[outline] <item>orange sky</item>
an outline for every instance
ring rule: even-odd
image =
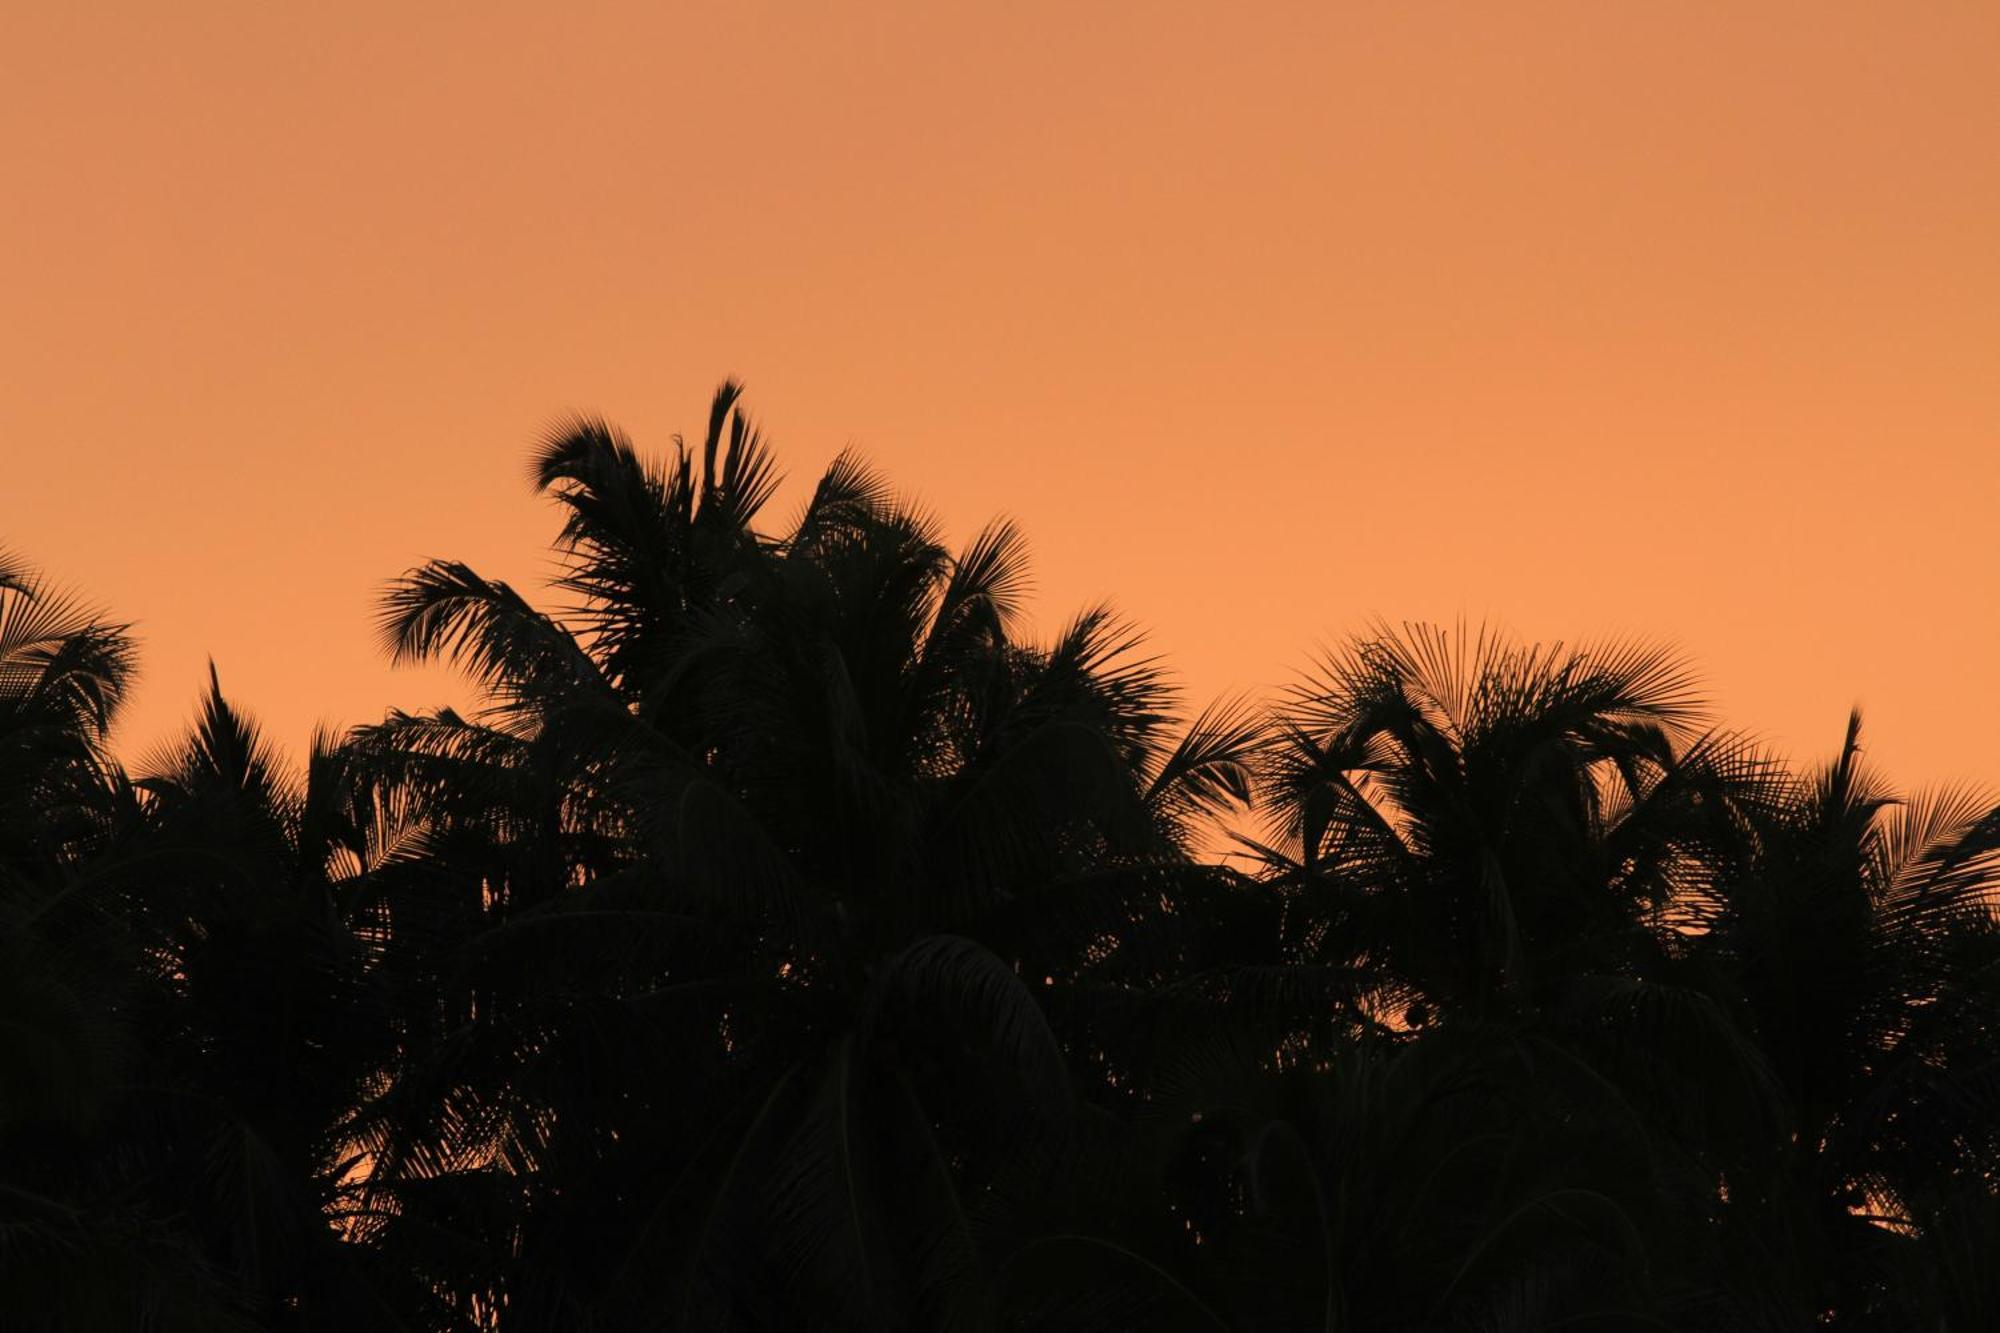
[[[188,717],[212,652],[228,688],[283,738],[456,696],[442,676],[390,672],[372,647],[372,597],[385,578],[435,553],[532,585],[554,522],[522,480],[529,441],[560,411],[600,410],[652,445],[699,427],[715,380],[740,374],[797,487],[852,441],[965,533],[991,512],[1012,512],[1035,539],[1044,622],[1105,594],[1146,624],[1198,693],[1272,684],[1369,617],[1491,620],[1538,638],[1633,631],[1676,641],[1701,664],[1726,715],[1803,756],[1833,747],[1850,702],[1867,707],[1875,759],[1901,780],[2000,776],[2000,3],[1657,3],[967,4],[13,3],[0,33],[0,541],[142,625],[146,674],[122,743],[140,753]]]

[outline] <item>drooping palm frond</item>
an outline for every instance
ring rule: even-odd
[[[1162,732],[1176,711],[1177,695],[1157,657],[1142,652],[1147,639],[1141,630],[1118,617],[1108,606],[1099,605],[1076,615],[1059,633],[1043,653],[1029,700],[1042,706],[1081,706],[1095,713],[1096,723],[1118,747],[1123,763],[1140,770],[1156,760]]]
[[[1023,1086],[1048,1118],[1059,1119],[1068,1113],[1074,1099],[1065,1062],[1043,1011],[1020,977],[986,947],[963,937],[940,935],[919,939],[888,961],[863,1031],[892,1017],[904,1022],[940,1024],[953,1035],[953,1040],[990,1049],[1018,1075]],[[903,1012],[884,1015],[885,1005]]]
[[[829,531],[863,522],[893,510],[895,493],[888,479],[851,448],[838,454],[823,473],[793,524],[787,529],[780,545],[787,550],[810,550]]]
[[[423,662],[442,656],[451,658],[489,691],[502,715],[529,713],[565,689],[605,689],[596,665],[561,625],[532,607],[509,585],[484,578],[457,562],[435,561],[406,573],[385,595],[379,624],[382,643],[394,662]]]
[[[971,648],[1011,639],[1028,583],[1025,538],[1012,523],[998,522],[981,531],[954,561],[927,631],[922,656],[930,660],[947,658]]]
[[[1252,799],[1256,763],[1270,741],[1269,726],[1259,707],[1246,696],[1214,701],[1186,725],[1173,749],[1160,758],[1149,776],[1146,799],[1181,840],[1191,835],[1195,822],[1247,809]]]
[[[53,588],[30,570],[0,553],[0,705],[5,705],[9,725],[22,725],[30,711],[102,736],[108,728],[133,674],[134,654],[128,626],[111,623],[72,595]]]
[[[794,1134],[780,1154],[770,1188],[770,1245],[794,1289],[814,1293],[816,1309],[801,1312],[817,1327],[863,1327],[898,1321],[901,1315],[878,1198],[868,1084],[855,1040],[848,1036],[835,1043],[817,1088]]]

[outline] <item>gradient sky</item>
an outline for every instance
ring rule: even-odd
[[[655,447],[700,427],[714,382],[738,374],[799,491],[840,447],[854,442],[963,535],[996,511],[1017,516],[1035,543],[1042,624],[1105,595],[1148,626],[1196,694],[1273,685],[1371,617],[1488,620],[1534,638],[1638,633],[1682,646],[1727,717],[1804,758],[1834,747],[1850,703],[1866,707],[1874,759],[1901,781],[2000,776],[2000,3],[1583,3],[977,4],[61,3],[12,2],[0,21],[0,542],[141,626],[145,675],[120,743],[138,755],[189,718],[212,653],[228,690],[293,747],[312,727],[460,697],[442,674],[390,671],[372,643],[372,601],[385,578],[432,554],[535,586],[555,519],[523,480],[528,445],[559,412],[598,410]]]

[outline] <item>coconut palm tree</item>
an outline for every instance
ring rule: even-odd
[[[1743,862],[1716,880],[1707,951],[1726,972],[1742,1026],[1755,1035],[1782,1092],[1783,1117],[1770,1139],[1752,1141],[1725,1161],[1726,1202],[1719,1218],[1741,1260],[1737,1289],[1775,1319],[1842,1327],[1974,1327],[2000,1315],[1989,1294],[1968,1307],[1977,1278],[1951,1250],[1966,1234],[1990,1236],[2000,1172],[2000,1064],[1992,1041],[2000,1019],[2000,810],[1969,789],[1940,790],[1898,800],[1862,763],[1858,714],[1835,760],[1795,785],[1787,802],[1759,819]],[[1942,1286],[1960,1303],[1957,1322],[1921,1324]]]
[[[353,1117],[392,1051],[389,1017],[368,945],[341,917],[342,899],[361,892],[378,857],[377,826],[353,805],[345,760],[330,737],[317,737],[304,772],[289,772],[247,717],[226,699],[212,669],[210,690],[187,737],[151,758],[140,779],[122,855],[134,866],[127,918],[145,945],[145,1003],[133,1015],[143,1053],[134,1072],[126,1139],[151,1159],[149,1188],[174,1204],[201,1239],[206,1260],[231,1281],[246,1312],[271,1328],[346,1329],[397,1326],[364,1251],[340,1243],[341,1215],[358,1197]]]
[[[423,922],[419,986],[430,1029],[414,1028],[397,1084],[377,1102],[376,1184],[398,1215],[383,1235],[447,1232],[473,1189],[507,1199],[517,1268],[465,1274],[465,1319],[514,1327],[579,1327],[592,1317],[693,1327],[982,1327],[993,1318],[992,1260],[979,1250],[979,1203],[1021,1154],[1044,1152],[1065,1133],[1076,1089],[1038,995],[1107,969],[1140,905],[1207,886],[1186,855],[1201,818],[1245,793],[1253,726],[1226,709],[1175,730],[1170,690],[1113,616],[1092,610],[1039,648],[1018,637],[1023,545],[1011,525],[992,525],[954,556],[926,520],[851,456],[834,462],[791,527],[773,537],[752,526],[773,489],[769,456],[725,384],[701,445],[649,466],[608,427],[577,423],[544,445],[535,475],[565,509],[563,588],[580,600],[560,619],[461,566],[434,562],[391,590],[384,632],[399,658],[449,655],[473,673],[489,699],[482,716],[398,716],[356,738],[382,783],[422,805],[446,864],[387,905],[391,920]]]
[[[1277,715],[1280,738],[1266,766],[1266,807],[1275,838],[1253,845],[1286,898],[1297,949],[1367,961],[1379,984],[1373,1005],[1393,1026],[1419,1028],[1438,1021],[1518,1021],[1570,1001],[1595,978],[1657,978],[1679,951],[1677,941],[1696,928],[1719,857],[1739,841],[1744,820],[1777,800],[1782,772],[1729,734],[1700,730],[1701,708],[1688,668],[1664,651],[1615,644],[1579,649],[1515,646],[1496,636],[1415,626],[1362,639],[1293,689]]]
[[[132,671],[128,633],[12,564],[0,573],[0,951],[6,1092],[0,1108],[0,1282],[12,1322],[59,1328],[369,1328],[395,1325],[356,1266],[366,1255],[339,1244],[328,1218],[346,1168],[341,1132],[385,1053],[368,1003],[363,955],[332,909],[336,844],[367,845],[344,819],[333,751],[316,751],[310,783],[292,782],[214,683],[195,730],[136,783],[106,754],[106,736]]]
[[[239,1315],[231,1285],[207,1265],[199,1244],[167,1209],[129,1189],[134,1174],[119,1157],[134,1068],[143,1055],[135,1029],[147,1011],[143,937],[132,928],[117,845],[134,793],[106,752],[106,737],[132,676],[130,634],[12,559],[0,560],[0,1069],[0,1303],[23,1328],[225,1328]]]
[[[1328,660],[1280,705],[1263,777],[1270,838],[1250,843],[1281,906],[1277,956],[1288,967],[1347,968],[1351,981],[1347,1030],[1296,1027],[1264,1067],[1340,1101],[1370,1083],[1367,1050],[1381,1046],[1452,1050],[1456,1066],[1506,1088],[1465,1131],[1477,1144],[1509,1144],[1507,1160],[1561,1166],[1545,1188],[1598,1200],[1589,1231],[1538,1209],[1535,1177],[1520,1180],[1512,1244],[1535,1232],[1579,1269],[1535,1267],[1587,1310],[1613,1298],[1583,1278],[1617,1279],[1633,1317],[1699,1302],[1700,1231],[1662,1223],[1660,1209],[1696,1216],[1714,1194],[1717,1168],[1703,1153],[1710,1139],[1740,1142],[1782,1118],[1766,1059],[1732,1016],[1711,960],[1693,946],[1715,918],[1712,889],[1740,861],[1753,821],[1783,806],[1783,770],[1737,737],[1704,729],[1687,669],[1662,652],[1629,646],[1523,648],[1491,636],[1416,627],[1380,631]],[[1445,1245],[1434,1262],[1476,1271],[1477,1232],[1458,1250]],[[1315,1121],[1296,1117],[1255,1122],[1313,1144]],[[1550,1123],[1569,1125],[1569,1158],[1541,1138]],[[1521,1319],[1561,1304],[1551,1288],[1522,1307]],[[1352,1279],[1336,1265],[1323,1290],[1346,1293]],[[1414,1108],[1394,1115],[1388,1133],[1422,1119]],[[1432,1226],[1440,1240],[1472,1217]],[[1509,1303],[1505,1283],[1479,1299]]]
[[[358,1249],[339,1244],[337,1217],[354,1163],[346,1126],[387,1055],[387,1029],[372,998],[365,950],[334,913],[337,866],[368,840],[344,820],[334,752],[317,749],[307,782],[287,776],[250,725],[213,684],[195,729],[135,783],[113,768],[92,855],[69,869],[64,903],[44,905],[44,923],[76,911],[101,965],[75,987],[98,1006],[109,1076],[92,1106],[68,1108],[58,1150],[43,1130],[43,1169],[56,1171],[81,1211],[116,1200],[110,1226],[146,1241],[153,1255],[114,1282],[62,1276],[63,1299],[37,1302],[62,1328],[168,1326],[356,1329],[399,1327]],[[93,1067],[72,1049],[60,1058],[73,1072]]]

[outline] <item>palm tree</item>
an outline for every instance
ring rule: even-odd
[[[1110,967],[1119,927],[1178,886],[1201,891],[1186,852],[1200,818],[1243,793],[1254,729],[1226,708],[1175,734],[1170,690],[1114,617],[1092,610],[1039,649],[1018,639],[1023,544],[1011,525],[991,525],[957,554],[851,456],[834,462],[789,530],[769,537],[752,526],[774,487],[768,454],[725,384],[701,446],[649,467],[608,427],[580,422],[547,442],[535,474],[565,509],[563,589],[580,599],[565,622],[458,564],[431,563],[391,591],[384,631],[398,658],[449,654],[472,672],[490,699],[482,717],[397,716],[356,741],[383,781],[419,799],[450,863],[387,908],[394,921],[423,920],[428,1034],[415,1035],[397,1085],[381,1099],[376,1182],[399,1214],[386,1233],[446,1231],[468,1188],[498,1191],[519,1213],[509,1239],[530,1282],[489,1270],[464,1275],[467,1321],[537,1328],[579,1326],[590,1317],[695,1327],[980,1327],[993,1317],[992,1259],[980,1251],[980,1204],[1021,1155],[1051,1151],[1071,1115],[1075,1082],[1038,996]]]
[[[1952,1328],[1977,1327],[2000,1315],[1989,1294],[1965,1306],[1975,1274],[1951,1253],[1957,1226],[1990,1237],[2000,1179],[2000,1068],[1992,1042],[2000,1016],[2000,811],[1970,790],[1941,790],[1898,800],[1864,767],[1857,714],[1834,761],[1791,788],[1789,800],[1759,820],[1742,862],[1716,881],[1706,950],[1727,973],[1742,1023],[1764,1050],[1783,1097],[1778,1133],[1728,1160],[1722,1222],[1743,1260],[1738,1286],[1777,1318],[1849,1327],[1917,1327],[1943,1284],[1961,1304]]]
[[[389,1013],[367,940],[343,921],[342,903],[365,892],[381,859],[378,823],[356,803],[346,760],[330,737],[317,737],[304,773],[288,772],[249,719],[226,699],[212,669],[210,690],[190,734],[152,759],[138,782],[124,858],[144,868],[129,894],[129,920],[146,945],[145,1002],[133,1014],[143,1052],[128,1097],[127,1143],[142,1145],[150,1160],[148,1188],[172,1203],[201,1238],[207,1262],[230,1279],[245,1310],[267,1328],[344,1330],[397,1325],[366,1252],[339,1242],[343,1217],[360,1198],[354,1112],[379,1077],[391,1052]]]
[[[27,1328],[225,1328],[235,1316],[233,1293],[171,1213],[133,1196],[114,1156],[132,1070],[142,1051],[133,1029],[143,1009],[143,942],[129,924],[115,847],[132,791],[106,753],[106,737],[133,674],[133,653],[127,627],[109,621],[11,559],[0,560],[0,1020],[0,1252],[0,1303]]]
[[[136,783],[106,754],[106,736],[133,669],[128,633],[11,564],[0,572],[0,950],[7,1080],[0,1122],[0,1290],[26,1327],[93,1328],[373,1328],[395,1323],[357,1268],[364,1253],[339,1244],[328,1219],[347,1167],[342,1129],[383,1057],[381,1025],[371,1028],[363,954],[333,912],[335,844],[366,845],[341,808],[338,763],[330,748],[316,751],[309,785],[290,781],[214,682],[195,731]]]
[[[6,783],[4,805],[0,805],[0,859],[10,891],[21,892],[30,880],[43,882],[59,877],[64,863],[87,855],[103,826],[106,792],[115,782],[103,745],[134,670],[128,626],[112,623],[48,583],[17,560],[0,553],[0,782]]]
[[[1374,1301],[1370,1320],[1472,1318],[1483,1303],[1519,1319],[1657,1317],[1700,1301],[1698,1230],[1677,1225],[1714,1195],[1715,1169],[1700,1152],[1707,1138],[1773,1122],[1774,1085],[1761,1054],[1733,1020],[1693,942],[1709,924],[1710,892],[1748,836],[1748,822],[1782,803],[1782,772],[1736,737],[1698,729],[1701,712],[1687,669],[1665,653],[1630,646],[1521,648],[1494,637],[1414,627],[1380,632],[1330,659],[1279,707],[1263,779],[1270,838],[1251,843],[1278,904],[1277,964],[1349,976],[1341,1023],[1294,1023],[1259,1064],[1276,1100],[1293,1109],[1244,1115],[1191,1105],[1207,1141],[1232,1125],[1226,1175],[1240,1200],[1256,1199],[1274,1160],[1319,1182],[1324,1317]],[[1385,1085],[1412,1099],[1372,1126],[1353,1108],[1339,1115],[1349,1134],[1398,1136],[1395,1154],[1426,1153],[1478,1172],[1493,1151],[1508,1167],[1489,1194],[1450,1197],[1440,1176],[1414,1193],[1444,1210],[1421,1225],[1370,1210],[1410,1206],[1390,1164],[1366,1160],[1328,1137],[1322,1105],[1362,1107]],[[1430,1242],[1402,1268],[1363,1249],[1387,1229]],[[1465,1142],[1413,1147],[1436,1114],[1454,1114],[1469,1102],[1480,1109],[1452,1125]],[[1436,1110],[1423,1083],[1376,1070],[1451,1070]],[[1239,1202],[1237,1223],[1258,1227],[1258,1208]]]
[[[1514,646],[1497,637],[1413,627],[1361,640],[1294,689],[1277,717],[1280,740],[1266,766],[1267,814],[1276,836],[1269,844],[1254,844],[1289,904],[1291,934],[1300,952],[1365,960],[1379,983],[1372,1008],[1393,1026],[1420,1028],[1437,1021],[1517,1021],[1573,998],[1588,978],[1657,977],[1701,904],[1720,849],[1732,846],[1745,815],[1771,805],[1779,773],[1741,740],[1696,728],[1702,712],[1686,666],[1662,651],[1616,644],[1578,650]]]

